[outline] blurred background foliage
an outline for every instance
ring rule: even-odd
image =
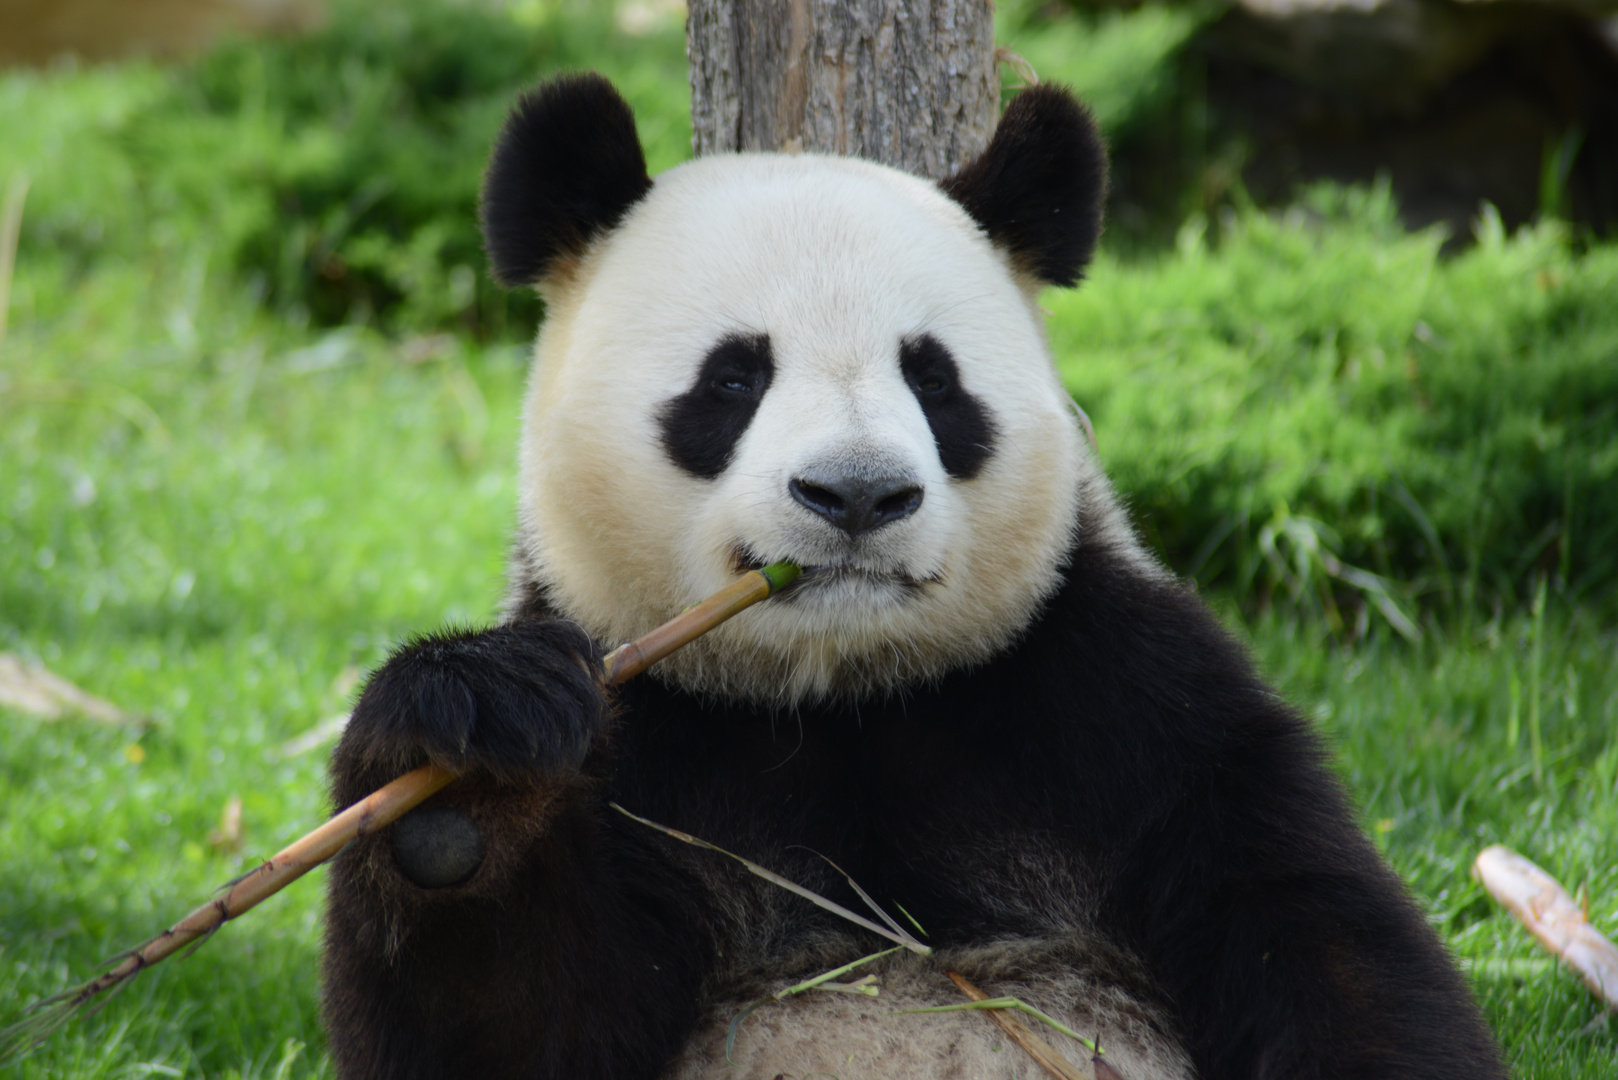
[[[190,63],[171,68],[132,66],[83,72],[71,67],[6,82],[8,164],[33,176],[23,244],[82,273],[97,259],[146,254],[155,242],[204,250],[217,269],[234,273],[249,294],[296,324],[367,324],[388,331],[459,327],[482,339],[529,337],[538,314],[534,298],[495,288],[484,273],[475,212],[478,183],[490,143],[516,93],[550,72],[592,67],[611,75],[634,107],[652,168],[666,168],[689,154],[682,29],[666,20],[633,37],[617,29],[612,5],[526,3],[509,7],[408,0],[395,4],[338,3],[323,28],[301,36],[226,43]]]
[[[1575,596],[1610,605],[1618,562],[1618,257],[1611,243],[1550,213],[1514,233],[1486,203],[1466,237],[1442,225],[1407,231],[1388,183],[1298,188],[1282,207],[1256,205],[1242,184],[1239,142],[1220,141],[1208,111],[1197,33],[1224,13],[1209,3],[1085,12],[1028,2],[1002,7],[1000,34],[1042,78],[1073,84],[1092,105],[1112,144],[1116,172],[1106,259],[1081,291],[1051,296],[1053,336],[1068,384],[1097,420],[1107,460],[1172,566],[1259,606],[1279,600],[1324,612],[1336,626],[1363,626],[1362,613],[1521,604],[1539,572]],[[1,169],[32,180],[22,221],[18,336],[83,311],[82,294],[108,288],[114,275],[162,273],[193,300],[222,293],[238,311],[266,310],[290,330],[356,336],[456,335],[477,344],[526,342],[541,312],[532,293],[499,290],[484,272],[475,217],[478,179],[491,137],[517,91],[552,72],[591,66],[613,77],[633,104],[654,173],[689,155],[683,40],[677,17],[627,21],[610,5],[529,0],[508,5],[409,0],[389,5],[337,3],[323,29],[297,36],[226,44],[180,66],[59,67],[0,79]],[[137,374],[123,366],[95,381],[101,395]]]
[[[1282,598],[1334,615],[1334,593],[1360,611],[1368,598],[1449,611],[1521,604],[1541,574],[1571,597],[1610,610],[1618,553],[1618,302],[1618,245],[1573,251],[1564,225],[1551,220],[1509,236],[1485,209],[1474,246],[1445,258],[1437,230],[1406,234],[1394,218],[1386,189],[1316,188],[1283,214],[1236,208],[1185,222],[1174,253],[1134,260],[1105,259],[1077,293],[1051,297],[1052,332],[1063,373],[1096,422],[1104,458],[1175,568],[1259,604]],[[1334,561],[1370,573],[1378,582],[1331,567]],[[1322,559],[1297,544],[1318,544]]]

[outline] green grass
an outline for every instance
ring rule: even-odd
[[[484,146],[513,88],[557,66],[598,65],[627,80],[657,167],[683,154],[685,92],[677,32],[629,38],[598,17],[538,3],[498,16],[418,1],[396,17],[357,21],[348,8],[322,37],[232,48],[186,68],[117,67],[0,76],[0,186],[17,171],[32,177],[0,365],[0,649],[22,653],[145,718],[128,728],[0,714],[0,1025],[160,928],[325,815],[323,751],[284,758],[281,745],[347,706],[353,680],[407,633],[493,617],[513,518],[516,422],[526,338],[538,309],[502,298],[477,271],[471,207]],[[1151,255],[1104,253],[1083,290],[1046,297],[1063,374],[1094,418],[1107,464],[1176,570],[1195,572],[1286,693],[1327,729],[1369,827],[1472,976],[1521,1078],[1609,1076],[1618,1044],[1582,987],[1550,965],[1466,875],[1484,845],[1506,842],[1589,895],[1596,925],[1618,932],[1618,628],[1613,617],[1618,469],[1618,247],[1576,248],[1551,224],[1440,260],[1435,237],[1399,232],[1382,193],[1319,190],[1282,215],[1241,208],[1185,226],[1180,245]],[[168,962],[7,1076],[330,1076],[318,1020],[319,872],[219,934],[190,960]],[[1113,25],[1104,56],[1164,55],[1181,23],[1160,13]],[[1422,631],[1414,643],[1396,634],[1369,589],[1329,570],[1325,555],[1374,573]],[[215,851],[206,840],[232,796],[243,798],[246,845],[238,855]],[[1117,78],[1109,107],[1126,126],[1137,106]],[[429,97],[411,88],[462,72]],[[1529,603],[1543,581],[1547,600],[1537,623]],[[322,276],[335,252],[346,275]],[[380,176],[387,192],[358,198]]]
[[[413,630],[491,617],[514,500],[512,457],[522,357],[508,347],[478,351],[452,341],[445,356],[406,368],[380,340],[343,338],[346,362],[308,371],[309,358],[336,355],[330,336],[295,345],[273,325],[235,327],[253,369],[204,348],[189,354],[162,344],[164,303],[146,295],[157,327],[125,326],[124,352],[92,370],[100,397],[66,403],[46,392],[45,357],[28,354],[29,334],[12,337],[10,360],[29,357],[26,381],[13,370],[0,449],[7,494],[0,520],[0,648],[23,653],[149,720],[150,727],[125,729],[5,714],[0,773],[0,1001],[22,1004],[87,976],[97,962],[157,931],[233,876],[319,822],[325,814],[324,749],[286,760],[281,745],[347,706],[355,671],[376,664],[391,643]],[[224,932],[193,958],[145,977],[89,1025],[72,1029],[16,1071],[21,1076],[123,1076],[146,1064],[198,1076],[304,1075],[325,1073],[317,1015],[318,875]],[[233,795],[243,798],[246,846],[241,856],[216,855],[205,839]],[[67,340],[50,355],[76,359]],[[289,1060],[289,1040],[311,1048]]]
[[[1580,983],[1553,965],[1531,962],[1547,955],[1468,876],[1469,861],[1488,844],[1503,843],[1535,861],[1573,890],[1588,889],[1593,924],[1618,939],[1618,864],[1611,847],[1618,820],[1618,635],[1582,610],[1552,604],[1540,630],[1538,651],[1543,747],[1536,764],[1527,729],[1529,672],[1535,662],[1533,619],[1525,615],[1434,633],[1415,648],[1388,632],[1348,648],[1333,644],[1322,629],[1303,633],[1297,620],[1265,616],[1247,627],[1258,656],[1289,698],[1316,718],[1335,744],[1342,773],[1361,804],[1364,822],[1459,959],[1474,965],[1473,984],[1519,1078],[1609,1077],[1618,1054],[1618,1031],[1600,1022],[1601,1010]]]

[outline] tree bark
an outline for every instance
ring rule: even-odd
[[[858,156],[934,179],[946,177],[985,148],[998,118],[1000,88],[994,53],[991,0],[689,0],[687,43],[692,94],[693,150],[699,155],[741,150],[806,151]]]

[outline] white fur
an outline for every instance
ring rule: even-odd
[[[560,611],[609,643],[633,638],[734,577],[737,553],[861,569],[743,615],[658,666],[659,674],[697,692],[781,704],[898,685],[980,662],[1015,639],[1050,594],[1083,513],[1086,534],[1125,550],[1142,572],[1156,572],[1122,520],[1056,376],[1033,293],[959,206],[922,180],[864,161],[818,156],[737,155],[698,160],[665,173],[617,229],[542,285],[549,311],[537,348],[521,449],[521,558]],[[659,408],[689,388],[705,355],[724,335],[768,333],[776,365],[774,379],[726,471],[714,480],[695,478],[676,467],[660,444]],[[924,332],[937,337],[955,357],[964,386],[988,408],[998,432],[996,451],[975,479],[953,481],[943,469],[925,417],[898,369],[899,342]],[[786,485],[799,469],[828,460],[858,461],[913,473],[926,488],[921,509],[854,542],[791,500]],[[899,576],[933,582],[918,590],[897,584]]]
[[[981,1011],[917,1015],[913,1010],[959,1005],[968,1001],[943,972],[958,967],[973,968],[971,955],[943,955],[930,960],[901,954],[850,973],[848,980],[873,973],[877,997],[834,991],[811,991],[757,1008],[740,1024],[728,1061],[724,1049],[732,1020],[750,1003],[741,998],[715,1005],[663,1080],[760,1080],[828,1078],[839,1080],[897,1080],[926,1077],[935,1080],[1035,1080],[1045,1073]],[[1128,1080],[1193,1080],[1194,1072],[1164,1016],[1111,986],[1076,974],[988,978],[974,970],[980,991],[1018,998],[1099,1044],[1109,1065]],[[1023,1014],[1012,1012],[1082,1075],[1093,1078],[1092,1053],[1078,1042]],[[1000,962],[1017,952],[1015,943],[992,948]],[[790,979],[768,990],[791,986]]]

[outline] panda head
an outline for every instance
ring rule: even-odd
[[[1016,638],[1055,588],[1076,538],[1123,547],[1134,562],[1143,559],[1119,516],[1052,367],[1035,294],[1043,284],[1074,284],[1091,255],[1099,232],[1105,157],[1090,117],[1066,91],[1035,87],[1011,102],[986,153],[940,186],[867,161],[815,155],[738,154],[701,158],[649,179],[628,107],[604,79],[583,75],[553,82],[519,100],[492,155],[481,212],[494,274],[507,285],[535,284],[547,302],[524,416],[516,583],[607,642],[629,640],[753,566],[785,558],[813,568],[789,593],[736,619],[658,666],[663,677],[703,695],[785,704],[889,690],[984,660]]]

